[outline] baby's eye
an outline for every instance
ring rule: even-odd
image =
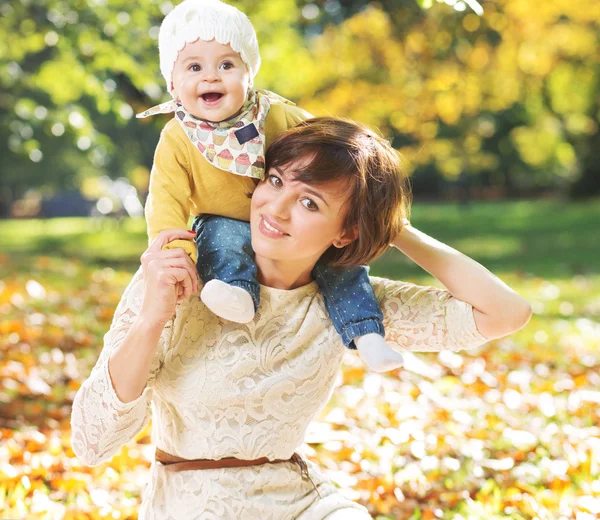
[[[301,202],[303,206],[307,209],[311,211],[317,211],[319,208],[317,204],[311,199],[310,198],[306,198],[301,200]]]
[[[282,182],[280,178],[274,175],[270,174],[267,178],[267,182],[273,186],[278,188],[282,186]]]
[[[221,64],[221,68],[224,70],[229,70],[234,67],[233,63],[228,61],[225,62]]]
[[[189,70],[193,71],[194,72],[200,72],[201,70],[201,66],[198,64],[194,63],[189,66]]]

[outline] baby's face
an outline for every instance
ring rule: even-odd
[[[192,43],[187,43],[179,53],[173,72],[173,92],[187,110],[196,117],[211,122],[221,122],[233,116],[239,112],[245,101],[250,80],[248,71],[239,54],[234,51],[230,46],[221,44],[215,40],[207,41],[197,40]]]

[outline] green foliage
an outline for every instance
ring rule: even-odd
[[[99,2],[45,0],[33,2],[24,0],[2,4],[0,23],[0,53],[3,57],[0,67],[0,82],[3,92],[0,102],[0,134],[3,138],[0,164],[3,186],[12,191],[3,193],[4,197],[18,198],[29,187],[75,188],[84,178],[109,173],[113,176],[126,175],[125,150],[131,150],[136,164],[143,161],[139,149],[151,151],[152,145],[145,147],[139,141],[157,136],[155,131],[132,131],[131,120],[133,112],[131,105],[145,88],[158,98],[160,91],[156,83],[155,54],[156,41],[151,29],[161,16],[158,3],[146,0],[137,3],[136,12],[129,14],[130,3],[117,1]]]
[[[244,0],[233,3],[249,14],[257,30],[264,64],[255,83],[291,98],[314,113],[348,116],[379,128],[409,160],[408,168],[424,179],[418,186],[431,189],[427,175],[442,177],[451,183],[460,178],[472,184],[495,187],[496,195],[543,188],[566,188],[582,177],[580,194],[592,194],[600,184],[595,155],[600,110],[597,93],[600,76],[597,53],[600,16],[593,0],[539,3],[532,0],[506,0],[482,3],[486,12],[477,17],[477,2],[390,1],[308,2],[297,0],[254,2]],[[32,187],[48,190],[78,188],[85,179],[102,175],[131,177],[142,166],[148,172],[163,119],[136,121],[133,114],[168,97],[158,68],[157,29],[169,5],[157,0],[141,0],[134,5],[123,0],[18,0],[0,5],[0,173],[2,177],[0,209]]]

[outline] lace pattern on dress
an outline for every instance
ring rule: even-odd
[[[288,458],[302,445],[309,422],[324,407],[332,394],[345,350],[327,314],[323,299],[315,282],[291,291],[261,288],[261,304],[254,321],[243,326],[218,319],[204,307],[197,294],[178,304],[173,322],[163,331],[147,387],[137,400],[125,404],[118,400],[111,383],[107,365],[111,353],[120,345],[139,312],[144,286],[138,271],[122,297],[97,364],[75,398],[72,417],[73,450],[86,464],[96,464],[110,458],[143,427],[150,415],[148,404],[152,403],[153,443],[165,451],[186,458],[220,458],[228,456],[250,459],[266,456],[272,459]],[[259,467],[169,472],[154,462],[140,512],[140,519],[193,519],[320,520],[335,511],[353,508],[369,517],[365,509],[349,500],[322,475],[317,466],[308,462],[310,474],[322,499],[293,463],[267,464]],[[471,306],[452,297],[448,292],[438,289],[373,278],[373,286],[383,308],[388,339],[404,350],[419,351],[470,348],[486,342],[476,329]]]

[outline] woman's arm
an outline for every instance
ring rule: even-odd
[[[112,383],[119,399],[126,403],[137,399],[146,387],[152,363],[162,331],[175,312],[176,305],[179,300],[190,297],[192,293],[198,291],[198,275],[194,264],[182,249],[162,250],[164,245],[176,239],[190,241],[193,235],[188,230],[170,230],[161,232],[142,256],[143,277],[145,282],[143,302],[139,314],[132,323],[123,341],[110,356],[108,367]]]
[[[166,336],[161,340],[161,334],[170,335],[169,330],[163,327],[173,315],[177,301],[190,296],[197,288],[197,274],[189,256],[181,250],[160,250],[165,241],[176,238],[190,238],[185,230],[163,231],[142,257],[143,268],[137,272],[124,293],[118,306],[110,329],[104,338],[104,348],[91,374],[78,391],[73,402],[71,421],[71,439],[74,452],[85,464],[94,465],[109,459],[142,429],[149,419],[150,385],[160,366],[160,345],[169,341]]]
[[[73,451],[86,465],[95,465],[110,459],[122,446],[136,435],[148,421],[150,414],[149,406],[150,398],[149,392],[145,392],[134,401],[124,403],[115,392],[108,369],[109,356],[121,345],[131,326],[139,314],[139,309],[143,293],[142,271],[138,271],[126,289],[117,308],[110,328],[104,337],[104,345],[99,358],[90,375],[79,389],[73,401],[71,419],[71,443]],[[154,373],[158,368],[158,360],[154,360],[150,373]]]
[[[469,303],[473,308],[473,313],[478,331],[489,340],[505,336],[525,326],[531,317],[531,308],[529,303],[479,263],[450,247],[416,229],[407,223],[392,244],[442,283],[454,298]]]

